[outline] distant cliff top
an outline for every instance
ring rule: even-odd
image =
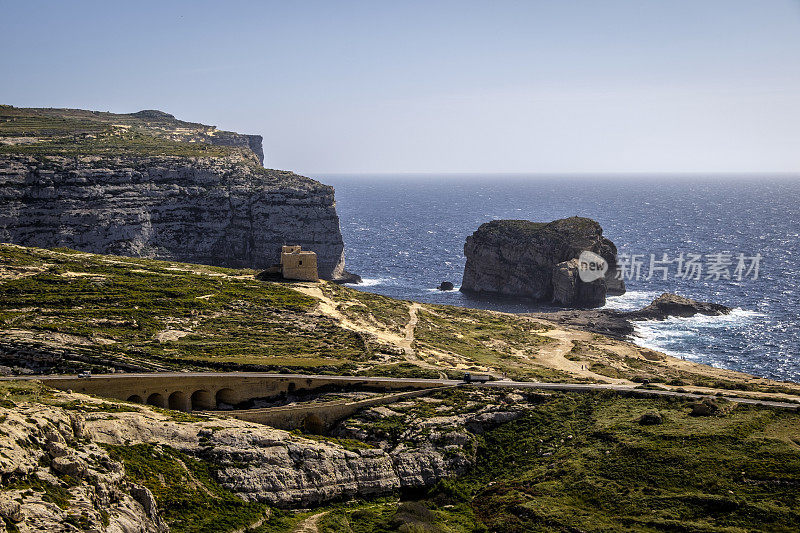
[[[122,114],[74,109],[42,108],[19,108],[8,105],[0,105],[0,154],[39,155],[117,155],[150,156],[224,157],[238,152],[248,158],[254,156],[263,166],[264,158],[261,135],[246,135],[218,129],[213,126],[179,120],[172,115],[158,110],[144,110],[134,113]]]

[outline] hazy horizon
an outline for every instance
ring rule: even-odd
[[[267,166],[311,174],[522,174],[553,175],[800,174],[800,2],[795,0],[544,2],[300,2],[143,2],[132,4],[89,2],[54,3],[34,1],[0,0],[6,24],[0,35],[0,68],[4,73],[0,102],[21,107],[70,107],[124,113],[156,108],[182,119],[263,136]]]

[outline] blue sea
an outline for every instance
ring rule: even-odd
[[[365,279],[358,289],[410,300],[516,312],[541,311],[548,307],[514,302],[490,302],[470,298],[458,291],[442,292],[435,289],[444,280],[460,286],[464,265],[463,245],[466,237],[483,223],[495,219],[523,219],[543,222],[575,215],[596,219],[622,255],[642,257],[627,260],[629,265],[641,264],[639,280],[633,267],[626,271],[627,294],[609,299],[608,308],[639,309],[663,292],[673,292],[700,300],[722,303],[736,310],[725,317],[701,317],[639,322],[633,342],[686,359],[775,379],[800,381],[800,312],[798,263],[800,259],[800,176],[632,176],[618,177],[602,176],[442,175],[358,176],[324,175],[315,178],[334,186],[348,269]],[[701,270],[700,279],[688,279],[675,263],[660,263],[648,281],[651,253],[658,260],[694,257]],[[745,269],[737,271],[741,254]],[[753,266],[758,261],[757,280]]]

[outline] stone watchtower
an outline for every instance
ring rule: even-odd
[[[306,281],[319,281],[317,265],[317,253],[310,251],[302,251],[301,246],[283,246],[280,259],[281,271],[282,277],[286,279]]]

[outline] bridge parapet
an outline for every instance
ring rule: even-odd
[[[425,389],[446,385],[456,385],[458,381],[448,380],[408,379],[344,376],[319,376],[284,374],[233,372],[229,373],[178,373],[171,373],[94,375],[90,378],[79,378],[75,376],[42,376],[41,380],[48,385],[59,389],[118,399],[184,411],[200,410],[208,411],[258,398],[279,398],[295,392],[311,392],[328,388],[353,388],[362,390],[387,391],[410,389]]]

